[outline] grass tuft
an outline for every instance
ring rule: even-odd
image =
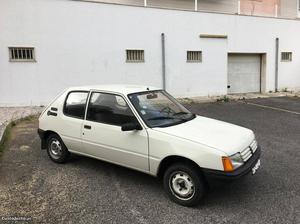
[[[219,102],[229,102],[230,101],[229,97],[225,95],[225,96],[222,97],[217,99],[216,101]]]
[[[2,137],[2,139],[0,143],[0,156],[1,156],[3,152],[6,147],[8,142],[9,142],[11,136],[11,132],[12,128],[16,125],[15,122],[12,122],[7,125]]]

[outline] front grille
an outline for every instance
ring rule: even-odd
[[[253,153],[257,150],[258,147],[257,142],[255,139],[251,144],[250,147],[251,148]]]
[[[257,143],[255,139],[250,145],[250,146],[245,149],[241,151],[241,156],[244,162],[248,161],[255,152],[256,151],[258,146],[257,147]]]

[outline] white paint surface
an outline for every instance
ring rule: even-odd
[[[261,59],[260,55],[254,54],[230,54],[228,57],[228,86],[230,86],[227,93],[251,93],[260,92],[260,87]]]
[[[55,96],[67,87],[77,85],[110,84],[121,83],[151,85],[161,87],[162,83],[161,32],[166,34],[166,70],[167,90],[177,97],[185,97],[227,94],[227,52],[258,53],[266,53],[266,91],[274,90],[275,82],[275,37],[280,38],[280,51],[293,51],[293,62],[279,62],[279,88],[293,88],[300,87],[300,21],[208,13],[159,9],[129,6],[62,0],[1,0],[0,8],[0,105],[45,105]],[[16,63],[9,62],[8,46],[34,46],[36,51],[36,63]],[[145,63],[126,63],[125,49],[145,49]],[[186,63],[186,50],[201,50],[203,54],[203,63]],[[227,35],[229,39],[215,39],[199,38],[199,34],[218,34]]]

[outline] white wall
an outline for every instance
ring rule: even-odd
[[[1,0],[0,8],[0,105],[35,105],[46,104],[52,98],[66,87],[74,85],[116,83],[125,83],[161,86],[161,32],[166,34],[167,90],[176,96],[193,96],[227,94],[227,52],[266,53],[266,90],[274,90],[275,58],[275,38],[280,37],[280,49],[284,51],[293,51],[293,62],[279,62],[279,88],[287,87],[291,88],[300,87],[300,21],[218,14],[169,10],[61,0]],[[8,46],[33,46],[36,50],[37,63],[9,63]],[[130,48],[145,49],[145,63],[125,63],[125,50]],[[203,50],[203,63],[186,63],[186,50]],[[199,38],[199,34],[223,34],[228,35],[228,39],[207,39]]]

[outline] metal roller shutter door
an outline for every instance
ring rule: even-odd
[[[239,93],[243,93],[260,92],[261,72],[261,56],[258,54],[229,54],[228,57],[228,94]]]

